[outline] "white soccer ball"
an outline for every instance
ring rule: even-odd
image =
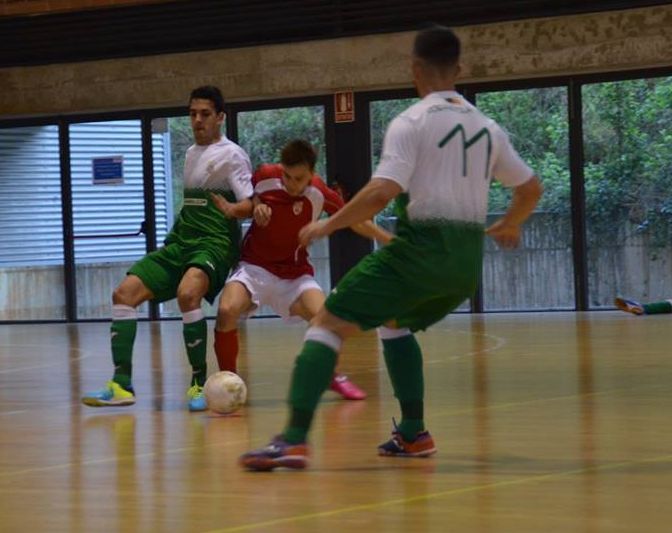
[[[227,371],[220,371],[210,376],[207,380],[204,386],[204,392],[209,409],[220,414],[229,414],[234,412],[240,408],[245,403],[247,395],[247,388],[243,380],[237,374]]]

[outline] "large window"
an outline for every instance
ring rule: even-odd
[[[111,296],[114,289],[124,278],[129,267],[146,253],[146,238],[139,230],[145,219],[143,176],[143,162],[140,119],[72,124],[70,130],[73,218],[75,242],[75,258],[77,289],[77,318],[103,318],[111,316]],[[164,137],[156,133],[154,137],[155,166],[154,201],[157,214],[157,235],[162,239],[170,222],[167,218],[172,210],[170,203],[170,190],[166,183],[166,168],[163,151]],[[103,171],[94,165],[105,159],[118,159],[123,177],[110,183],[97,183]],[[141,316],[147,314],[148,304],[143,304],[139,309]]]
[[[482,281],[484,310],[569,309],[574,308],[574,287],[571,220],[567,89],[558,87],[482,93],[478,93],[476,102],[479,109],[499,123],[508,133],[515,148],[543,181],[545,188],[544,195],[531,218],[525,224],[521,246],[515,250],[502,250],[490,239],[486,238]],[[504,214],[512,192],[494,181],[490,195],[488,225]]]
[[[111,294],[135,259],[145,254],[145,235],[118,237],[113,235],[131,235],[138,231],[144,218],[141,139],[140,120],[72,124],[70,128],[71,165],[77,289],[77,318],[102,318],[111,316]],[[94,182],[93,159],[122,156],[123,183],[99,184]],[[141,316],[147,314],[147,304],[139,309]]]
[[[245,111],[238,113],[238,135],[239,143],[249,154],[253,167],[266,163],[272,163],[279,162],[281,148],[288,142],[299,137],[311,143],[318,151],[318,159],[315,172],[325,177],[326,167],[325,122],[323,106],[303,106],[286,108]]]
[[[672,96],[672,77],[665,77],[592,84],[582,87],[583,114],[588,252],[589,302],[591,307],[610,307],[617,293],[643,300],[669,298],[672,294]]]
[[[668,299],[672,293],[672,81],[669,69],[650,77],[625,80],[617,75],[568,77],[561,82],[501,83],[464,87],[478,107],[507,131],[515,148],[541,178],[545,189],[541,202],[525,225],[520,249],[503,251],[487,237],[479,299],[485,311],[573,309],[576,301],[593,309],[610,309],[617,294],[643,301]],[[193,141],[189,118],[181,111],[172,110],[152,121],[152,148],[154,183],[154,221],[145,220],[143,121],[157,113],[105,117],[60,119],[69,137],[70,154],[59,145],[59,126],[7,121],[0,123],[0,194],[5,201],[0,206],[0,230],[4,237],[0,252],[0,321],[62,319],[72,316],[70,302],[76,302],[75,318],[109,318],[112,292],[134,262],[147,253],[147,241],[140,228],[154,225],[160,247],[182,206],[184,154]],[[341,153],[348,144],[369,135],[372,173],[381,157],[384,135],[391,120],[418,100],[410,90],[357,94],[357,100],[369,101],[369,131],[363,131],[366,113],[358,114],[357,121],[342,128],[325,116],[328,100],[321,97],[282,101],[280,109],[269,102],[233,104],[228,113],[239,144],[248,152],[253,166],[279,160],[282,145],[295,138],[305,138],[318,149],[317,173],[326,178],[327,137],[334,153]],[[330,291],[329,240],[314,243],[309,251],[319,285]],[[95,180],[94,160],[121,158],[124,179],[101,184]],[[491,188],[488,225],[504,213],[512,192],[494,182]],[[393,232],[397,223],[392,205],[388,205],[375,220]],[[360,165],[366,155],[357,151],[347,172],[366,173],[355,180],[360,186],[369,171]],[[69,158],[72,197],[63,197],[61,165]],[[159,306],[161,317],[181,316],[174,299]],[[334,261],[339,273],[359,251],[348,250]],[[69,237],[70,206],[75,240],[64,243],[64,235]],[[216,305],[203,304],[208,317],[216,316]],[[343,161],[330,161],[330,170],[336,175]],[[345,245],[337,239],[331,241],[332,249],[340,251]],[[140,307],[140,316],[148,316],[149,305]],[[569,153],[569,139],[581,149]],[[569,101],[570,87],[581,97]],[[65,295],[66,285],[76,294]],[[267,307],[259,315],[273,314]],[[458,310],[469,310],[467,301]]]
[[[66,317],[65,302],[62,213],[60,188],[59,143],[58,127],[53,125],[0,129],[0,196],[3,200],[0,204],[0,231],[2,238],[0,249],[0,320],[35,320],[62,319]]]

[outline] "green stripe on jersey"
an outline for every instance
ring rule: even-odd
[[[201,237],[211,237],[228,241],[233,245],[237,245],[241,237],[240,224],[237,219],[226,217],[214,204],[210,196],[211,192],[220,194],[230,202],[236,202],[235,194],[231,191],[216,190],[192,189],[186,188],[184,192],[184,204],[173,227],[165,240],[166,244],[176,242],[188,246]]]

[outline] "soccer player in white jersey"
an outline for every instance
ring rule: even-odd
[[[115,369],[113,377],[102,390],[87,394],[82,399],[84,404],[97,407],[130,405],[136,402],[132,383],[132,353],[137,327],[137,307],[146,301],[162,302],[176,297],[183,317],[183,333],[186,350],[193,371],[187,394],[190,411],[201,411],[207,408],[202,389],[207,375],[206,361],[207,327],[201,304],[203,297],[212,303],[224,284],[231,266],[238,260],[240,236],[239,218],[251,217],[252,207],[251,162],[243,149],[222,135],[221,130],[224,119],[224,100],[218,88],[204,85],[192,91],[189,102],[189,111],[195,143],[187,150],[184,171],[184,203],[178,218],[160,249],[147,255],[133,265],[112,296],[111,352]]]
[[[395,427],[391,439],[377,447],[380,456],[424,457],[437,451],[432,438],[424,425],[424,389],[422,353],[412,332],[423,330],[439,320],[474,293],[481,268],[484,234],[488,234],[504,247],[515,247],[520,240],[521,226],[535,208],[542,191],[540,181],[516,153],[502,129],[454,91],[459,69],[460,41],[449,28],[435,27],[417,33],[413,49],[412,74],[421,100],[394,118],[386,133],[381,160],[370,182],[341,210],[328,219],[314,222],[303,228],[300,237],[303,245],[373,216],[395,197],[398,217],[397,235],[389,244],[361,261],[336,286],[306,332],[304,346],[296,361],[289,396],[290,416],[284,431],[266,447],[246,453],[239,460],[246,469],[271,470],[277,467],[305,468],[308,461],[307,434],[320,397],[328,385],[344,338],[355,331],[376,328],[382,341],[385,361],[401,411],[401,423]],[[512,202],[504,216],[485,230],[489,187],[492,176],[513,190]]]

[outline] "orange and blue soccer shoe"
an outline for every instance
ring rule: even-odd
[[[415,438],[411,441],[406,441],[402,435],[398,430],[396,423],[394,423],[394,430],[392,433],[392,438],[378,447],[378,455],[383,456],[408,457],[427,457],[432,455],[437,452],[433,439],[428,431],[418,432]]]
[[[634,300],[624,299],[626,298],[617,297],[614,301],[614,305],[619,309],[623,311],[631,313],[636,315],[640,315],[647,314],[642,304]]]
[[[247,452],[240,457],[240,463],[245,469],[256,471],[270,471],[276,468],[281,467],[293,469],[303,469],[307,467],[309,460],[308,461],[309,450],[306,443],[291,444],[285,441],[282,435],[278,435],[265,447]]]

